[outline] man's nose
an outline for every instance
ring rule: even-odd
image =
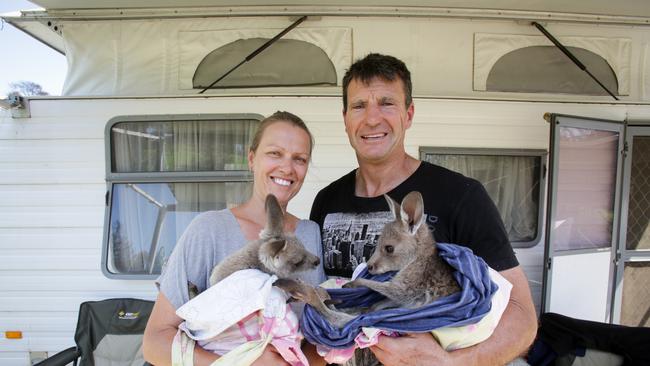
[[[379,106],[371,103],[367,106],[366,111],[366,123],[370,125],[376,125],[380,123],[381,119],[381,115]]]

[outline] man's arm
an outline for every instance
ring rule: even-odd
[[[394,338],[381,336],[377,345],[370,348],[385,366],[406,365],[503,365],[524,354],[535,338],[537,325],[537,319],[526,276],[520,266],[499,272],[513,285],[508,305],[493,334],[486,340],[474,346],[450,352],[443,350],[434,339],[430,333],[410,334],[403,337]]]

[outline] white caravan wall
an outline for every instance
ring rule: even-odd
[[[316,142],[312,164],[302,191],[290,204],[289,210],[301,217],[308,216],[312,200],[318,190],[355,167],[356,162],[344,131],[340,97],[193,97],[189,98],[77,99],[37,99],[31,101],[31,119],[12,119],[8,111],[0,110],[0,297],[0,329],[23,330],[23,340],[0,339],[0,365],[25,365],[29,351],[58,351],[72,345],[78,306],[82,301],[124,296],[154,299],[156,292],[153,281],[107,280],[100,271],[105,192],[104,128],[107,122],[118,115],[224,113],[256,113],[268,115],[277,110],[287,110],[302,116],[314,134]],[[623,121],[627,113],[650,116],[649,106],[534,103],[431,99],[415,99],[415,123],[407,135],[406,148],[411,155],[418,156],[418,146],[547,149],[548,127],[542,116],[546,111]],[[519,259],[529,275],[535,296],[539,300],[543,249],[539,246],[517,251]]]

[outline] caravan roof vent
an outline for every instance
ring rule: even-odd
[[[606,95],[605,91],[592,79],[584,72],[577,67],[563,54],[561,50],[553,46],[531,46],[515,50],[504,55],[495,63],[489,73],[486,86],[488,91],[511,92],[554,93],[592,95]],[[588,50],[577,47],[567,47],[587,68],[593,74],[610,90],[617,91],[618,87],[617,77],[609,63],[602,57]]]
[[[328,56],[321,48],[305,41],[286,39],[280,39],[248,62],[242,65],[212,88],[282,86],[337,85],[337,76],[335,68]],[[200,63],[193,77],[193,89],[205,88],[242,61],[250,54],[270,39],[264,38],[251,38],[234,41],[218,48],[208,54]]]

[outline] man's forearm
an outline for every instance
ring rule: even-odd
[[[525,275],[519,266],[510,270],[499,272],[514,285],[509,303],[494,333],[485,341],[471,347],[451,352],[451,356],[457,361],[453,364],[472,365],[503,365],[526,353],[535,338],[537,326],[537,318]]]

